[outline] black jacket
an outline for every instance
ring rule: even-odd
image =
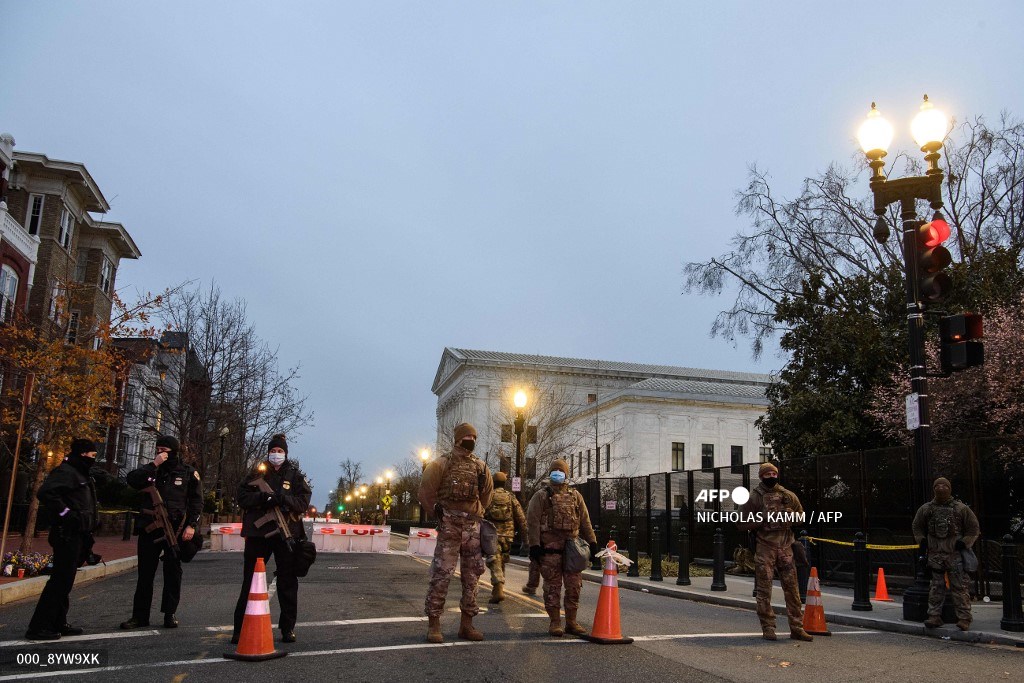
[[[84,475],[70,463],[65,460],[49,474],[42,484],[37,494],[38,499],[47,511],[52,527],[73,533],[80,532],[84,535],[90,535],[95,528],[98,521],[98,511],[95,484],[92,478]],[[70,511],[63,516],[59,515],[66,508]]]
[[[256,524],[276,507],[280,507],[288,522],[289,530],[293,537],[299,538],[305,536],[301,520],[308,507],[311,497],[311,488],[303,472],[286,460],[279,470],[275,470],[269,463],[262,463],[249,474],[240,486],[237,499],[244,511],[242,533],[243,537],[265,538],[275,536],[278,528],[276,521],[268,520],[260,524]],[[261,477],[274,493],[270,494],[260,490],[258,482]]]
[[[154,484],[162,497],[170,519],[176,529],[180,526],[192,526],[197,531],[203,506],[203,497],[202,484],[197,470],[178,459],[165,461],[158,469],[153,463],[149,463],[129,473],[126,478],[129,485],[138,490],[143,490]],[[149,494],[142,494],[141,510],[151,510],[155,507],[152,498]]]

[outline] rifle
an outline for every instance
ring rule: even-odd
[[[163,540],[167,540],[170,553],[176,556],[179,551],[177,533],[170,520],[165,504],[157,487],[153,484],[142,491],[150,495],[153,505],[153,510],[142,510],[143,513],[149,514],[155,517],[154,521],[144,528],[147,533],[159,529],[163,531]],[[158,542],[162,539],[158,539],[153,542]]]
[[[293,538],[288,526],[287,521],[280,507],[275,504],[265,515],[255,521],[255,526],[260,527],[268,522],[273,521],[277,522],[278,529],[268,534],[268,537],[280,533],[290,548],[293,544]],[[265,480],[262,476],[252,481],[251,480],[250,485],[256,485],[259,490],[269,495],[274,495],[274,491]]]

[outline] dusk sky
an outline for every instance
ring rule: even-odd
[[[113,207],[105,219],[122,222],[143,251],[141,260],[123,262],[116,281],[125,298],[192,280],[246,299],[259,335],[278,348],[282,367],[302,363],[299,385],[316,414],[315,426],[289,440],[314,484],[314,505],[323,505],[345,457],[362,461],[370,478],[434,439],[436,398],[429,390],[444,346],[743,371],[775,372],[785,363],[773,347],[755,361],[747,340],[709,339],[709,325],[729,300],[682,294],[682,264],[722,254],[744,222],[733,209],[752,162],[771,172],[774,192],[791,198],[805,177],[860,156],[854,136],[873,99],[897,129],[894,147],[916,154],[908,127],[924,93],[954,118],[1024,114],[1024,6],[1017,2],[773,3],[473,2],[35,2],[0,0],[0,131],[13,134],[19,150],[84,163]]]

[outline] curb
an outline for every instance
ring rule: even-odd
[[[78,569],[75,584],[97,580],[129,571],[135,568],[138,563],[137,555],[99,563],[94,566],[86,566]],[[0,589],[0,605],[5,605],[16,601],[38,596],[42,591],[50,576],[38,576],[4,585]]]
[[[1011,636],[996,632],[982,631],[971,631],[963,632],[956,628],[926,629],[923,624],[859,616],[826,611],[826,618],[829,623],[947,640],[977,644],[991,644],[1024,647],[1024,638]],[[646,583],[619,575],[618,583],[621,588],[696,602],[756,611],[756,604],[753,600],[723,595],[714,595],[682,588],[670,588],[655,582]],[[586,581],[601,584],[603,575],[592,570],[585,570],[582,577]],[[529,565],[529,561],[512,557],[509,563],[525,567]],[[785,615],[785,606],[773,605],[776,614]]]

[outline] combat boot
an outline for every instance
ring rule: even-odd
[[[813,637],[809,634],[802,628],[797,628],[795,629],[791,629],[791,639],[796,640],[807,642],[813,642]]]
[[[497,604],[503,601],[505,598],[503,591],[503,583],[495,583],[492,588],[492,593],[490,598],[488,602],[491,604]]]
[[[536,596],[537,592],[537,587],[528,585],[524,585],[520,592],[527,595]]]
[[[776,641],[777,637],[775,629],[773,626],[763,626],[762,629],[763,633],[762,634],[763,639],[771,641]]]
[[[566,612],[565,625],[564,632],[571,635],[584,636],[588,634],[587,630],[576,621],[576,611],[567,609]]]
[[[956,624],[958,628],[962,631],[968,631],[970,627],[971,621],[961,619]]]
[[[928,628],[935,628],[942,627],[944,622],[940,615],[936,615],[932,616],[929,616],[927,620],[924,621],[924,626]]]
[[[461,617],[461,622],[457,637],[472,641],[480,641],[484,640],[484,635],[480,631],[475,629],[472,624],[473,616],[463,613]]]
[[[432,643],[443,643],[443,637],[440,625],[440,617],[428,617],[428,627],[427,642]]]
[[[559,611],[556,609],[554,610],[548,610],[548,614],[550,618],[549,635],[556,637],[562,637],[565,632],[562,627],[560,615]]]

